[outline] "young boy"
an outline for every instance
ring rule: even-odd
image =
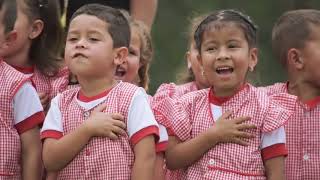
[[[17,71],[6,63],[4,60],[0,59],[0,111],[0,179],[40,179],[41,161],[41,145],[38,125],[43,122],[44,118],[43,110],[39,99],[35,90],[32,86],[29,78]],[[16,38],[16,33],[13,29],[16,19],[17,14],[16,9],[16,0],[0,0],[0,51],[5,51],[11,48],[11,44]]]
[[[41,135],[44,140],[43,160],[48,172],[60,171],[57,179],[117,179],[149,180],[153,178],[155,155],[155,138],[158,139],[158,125],[155,120],[143,90],[132,84],[114,81],[115,67],[124,62],[128,53],[128,48],[130,40],[130,29],[127,21],[120,11],[103,5],[89,4],[76,11],[71,20],[68,33],[65,54],[65,60],[71,72],[77,77],[80,87],[63,92],[53,99],[44,124]],[[126,133],[122,130],[126,125]],[[115,134],[121,134],[120,138]]]
[[[294,115],[289,119],[285,128],[287,136],[288,157],[286,159],[286,178],[291,180],[310,179],[319,179],[320,175],[320,130],[320,123],[319,119],[320,115],[320,73],[319,69],[320,65],[320,11],[316,10],[295,10],[284,13],[277,21],[273,29],[272,38],[273,50],[275,55],[281,62],[287,70],[288,76],[288,83],[278,83],[272,86],[266,88],[269,94],[273,94],[281,92],[286,92],[298,96],[300,102],[296,105]]]

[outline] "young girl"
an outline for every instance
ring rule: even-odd
[[[115,76],[117,80],[121,80],[127,82],[132,83],[144,88],[147,92],[149,83],[149,69],[152,58],[153,53],[151,37],[148,29],[144,23],[140,21],[134,20],[126,13],[124,11],[123,13],[126,17],[130,23],[131,31],[131,39],[129,49],[129,54],[125,63],[118,66],[116,70]],[[159,124],[160,136],[159,142],[156,145],[156,149],[157,155],[155,171],[155,179],[161,180],[164,179],[164,175],[163,170],[164,162],[163,160],[164,152],[166,148],[168,140],[168,136],[165,127]],[[149,104],[152,102],[152,96],[148,95]]]
[[[167,166],[172,169],[186,168],[186,179],[267,179],[284,179],[284,157],[287,153],[285,147],[285,134],[282,126],[289,117],[296,102],[296,97],[285,94],[278,94],[274,96],[269,96],[258,90],[246,82],[247,71],[252,71],[257,63],[256,32],[256,27],[248,17],[237,11],[231,10],[222,10],[211,14],[201,22],[194,35],[196,46],[199,52],[198,59],[203,69],[203,73],[210,84],[211,88],[185,94],[180,100],[173,100],[169,98],[163,100],[157,108],[169,121],[162,122],[171,128],[175,136],[169,139],[169,146],[166,153]],[[248,115],[251,122],[257,128],[242,132],[240,131],[232,133],[233,129],[241,130],[247,125],[239,123]],[[243,137],[250,137],[249,133],[253,134],[253,138],[249,139],[245,143],[239,143]],[[238,124],[228,124],[233,117]],[[244,144],[248,146],[240,146]]]
[[[15,29],[17,32],[17,39],[13,46],[12,50],[0,54],[3,57],[15,68],[19,71],[26,74],[30,74],[34,86],[39,94],[39,96],[44,107],[46,107],[50,99],[60,91],[52,85],[53,80],[56,80],[62,77],[67,73],[66,69],[60,70],[60,68],[63,64],[61,56],[62,51],[63,33],[60,21],[60,13],[58,1],[51,1],[47,0],[43,1],[35,0],[18,0],[18,17],[15,25]],[[60,84],[56,82],[55,84]]]
[[[0,179],[40,179],[41,161],[41,144],[39,134],[39,129],[38,125],[42,123],[44,118],[43,109],[37,94],[35,90],[32,86],[29,78],[23,74],[17,71],[0,58],[0,108],[0,160]],[[16,2],[12,0],[4,0],[0,2],[0,36],[1,42],[0,47],[1,51],[10,50],[16,32],[13,29],[16,18]]]
[[[189,29],[188,38],[189,45],[188,49],[189,49],[186,53],[186,58],[187,62],[188,72],[180,75],[181,76],[179,80],[182,84],[178,85],[171,83],[167,84],[163,84],[159,87],[155,96],[157,98],[161,98],[165,97],[169,95],[173,98],[178,98],[187,93],[190,92],[202,89],[209,87],[208,83],[204,76],[201,73],[200,65],[196,57],[197,57],[198,53],[197,49],[195,47],[195,43],[193,38],[196,28],[199,24],[205,17],[204,15],[200,16],[195,17],[191,20]]]
[[[127,21],[119,11],[110,7],[96,4],[88,4],[77,10],[71,19],[68,34],[65,53],[65,59],[68,66],[79,82],[80,88],[74,88],[57,95],[52,101],[41,134],[44,139],[43,154],[43,160],[46,167],[49,172],[59,171],[57,179],[76,179],[80,177],[84,179],[119,179],[148,180],[153,178],[155,155],[155,144],[158,138],[158,126],[155,120],[143,89],[129,83],[114,81],[116,66],[122,64],[126,59],[130,38],[130,30]],[[112,119],[117,119],[124,122],[115,121]],[[122,130],[126,125],[126,131]]]

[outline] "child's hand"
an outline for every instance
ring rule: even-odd
[[[43,92],[38,92],[38,94],[39,98],[44,110],[46,110],[47,107],[49,103],[49,98],[47,94]]]
[[[115,113],[107,114],[102,111],[105,110],[107,106],[106,104],[102,104],[93,110],[89,118],[85,121],[85,125],[87,128],[91,136],[103,137],[107,137],[113,140],[118,139],[118,136],[126,134],[125,130],[126,126],[124,122],[123,123],[124,118],[121,114]]]
[[[217,138],[219,142],[226,143],[234,143],[246,146],[248,143],[243,139],[251,138],[255,137],[251,134],[243,131],[246,130],[250,129],[254,129],[257,127],[255,126],[256,125],[243,123],[244,122],[251,119],[249,118],[251,117],[239,117],[234,119],[228,120],[227,119],[231,114],[231,112],[226,112],[216,121],[215,126],[209,129],[208,132],[208,136],[210,142],[212,138]]]

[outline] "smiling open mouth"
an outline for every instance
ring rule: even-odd
[[[119,77],[123,77],[126,73],[126,70],[119,66],[117,66],[115,74],[115,76]]]
[[[234,69],[231,67],[220,67],[216,69],[216,72],[219,74],[228,74],[232,73]]]

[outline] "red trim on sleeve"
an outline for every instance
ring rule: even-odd
[[[42,140],[46,138],[50,138],[59,139],[63,136],[63,133],[58,131],[52,130],[46,130],[42,132],[40,136],[40,137]]]
[[[151,126],[147,127],[146,127],[140,130],[134,134],[132,136],[130,139],[130,143],[133,145],[135,145],[142,139],[147,136],[154,134],[155,136],[155,141],[158,142],[159,140],[159,130],[158,126],[154,125]]]
[[[275,144],[270,146],[263,149],[262,150],[262,157],[264,161],[269,159],[281,156],[287,156],[288,154],[287,148],[286,147],[284,143],[280,143],[282,144]]]
[[[164,141],[164,142],[157,143],[156,146],[156,153],[163,152],[167,149],[168,143],[168,141]]]
[[[43,111],[39,111],[41,112],[38,112],[29,117],[15,125],[15,127],[17,130],[19,134],[21,134],[43,123],[45,116],[44,112]]]

